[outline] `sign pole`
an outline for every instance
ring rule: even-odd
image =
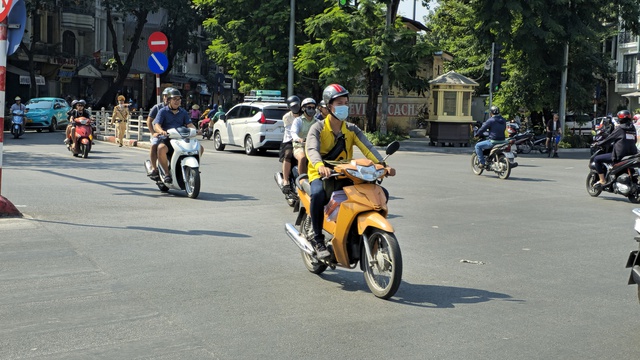
[[[160,75],[158,74],[156,74],[156,92],[157,104],[160,104],[161,99],[160,84]]]

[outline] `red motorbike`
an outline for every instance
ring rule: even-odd
[[[76,140],[74,149],[72,145],[71,140],[67,146],[68,150],[72,152],[74,156],[82,156],[83,158],[87,158],[92,146],[93,137],[93,133],[91,123],[92,123],[91,119],[84,117],[78,117],[74,119],[75,130],[75,134]]]

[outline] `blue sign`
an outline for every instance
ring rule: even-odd
[[[24,0],[14,0],[7,16],[7,22],[9,26],[7,37],[8,44],[7,49],[7,56],[9,56],[16,52],[24,35],[27,16],[26,15],[26,6]]]
[[[148,66],[151,72],[157,74],[161,74],[165,72],[168,68],[168,59],[164,53],[156,52],[151,54],[148,60]]]

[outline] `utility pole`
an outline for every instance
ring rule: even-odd
[[[290,0],[290,20],[289,43],[289,54],[288,71],[287,96],[293,96],[293,90],[294,74],[293,63],[295,38],[295,0]]]
[[[564,129],[565,124],[566,106],[566,92],[568,72],[568,60],[569,44],[567,40],[564,49],[564,55],[562,75],[561,82],[560,97],[559,112],[559,116],[561,124],[561,129]]]

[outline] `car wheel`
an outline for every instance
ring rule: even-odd
[[[54,116],[51,120],[51,123],[49,127],[49,132],[54,132],[57,128],[57,121],[55,117]]]
[[[244,142],[245,153],[248,155],[255,155],[257,151],[256,150],[253,145],[252,139],[250,135],[247,135]]]
[[[221,136],[219,132],[220,131],[216,131],[214,137],[214,147],[216,151],[222,151],[225,149],[225,145],[222,143]]]

